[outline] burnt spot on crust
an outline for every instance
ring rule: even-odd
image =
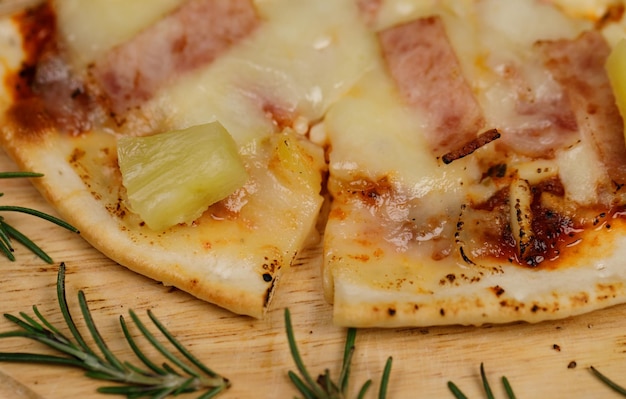
[[[389,307],[387,310],[387,312],[389,315],[390,316],[395,316],[396,312],[396,309],[393,307]]]
[[[117,216],[120,219],[124,219],[128,212],[127,208],[123,205],[123,201],[120,199],[119,201],[114,204],[110,204],[106,206],[106,208],[110,214]]]
[[[587,304],[589,301],[589,297],[588,293],[584,292],[582,292],[578,294],[571,297],[570,300],[574,306]]]
[[[264,262],[261,268],[265,271],[264,275],[267,274],[271,275],[275,274],[276,271],[280,269],[281,265],[281,262],[277,259],[271,259],[267,256],[264,257]],[[264,279],[265,281],[265,276]]]
[[[617,291],[618,291],[616,286],[612,284],[596,284],[596,294],[597,292],[596,299],[599,301],[601,301],[615,298],[617,295]]]
[[[265,293],[263,301],[263,307],[266,308],[269,304],[271,300],[276,282],[276,280],[272,279]]]
[[[498,297],[499,297],[505,293],[505,290],[501,287],[497,285],[493,287],[491,287],[491,291]]]
[[[74,148],[69,158],[68,162],[74,166],[79,162],[80,162],[82,158],[86,155],[85,151],[79,148]]]
[[[468,275],[464,273],[458,274],[448,274],[444,277],[439,280],[439,285],[442,286],[448,284],[457,286],[463,284],[471,284],[480,282],[484,273],[481,271],[474,275]],[[501,269],[495,268],[492,270],[494,274],[500,274],[504,272]]]

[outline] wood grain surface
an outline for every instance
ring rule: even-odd
[[[67,293],[71,311],[78,315],[77,291],[84,290],[97,325],[113,351],[125,360],[133,360],[134,356],[123,337],[118,319],[132,308],[149,324],[145,311],[151,309],[173,334],[207,365],[231,380],[234,385],[219,398],[292,398],[298,394],[287,379],[287,371],[296,369],[290,356],[284,328],[283,311],[289,306],[301,353],[310,371],[317,374],[327,368],[336,376],[339,370],[346,330],[332,325],[331,308],[322,298],[320,273],[320,248],[311,248],[282,279],[271,310],[263,321],[238,316],[136,274],[114,263],[94,249],[79,236],[31,216],[11,213],[2,215],[7,221],[34,239],[56,262],[49,266],[19,245],[16,250],[16,263],[0,256],[0,312],[16,314],[22,311],[32,314],[31,306],[36,305],[51,321],[63,326],[56,301],[55,285],[59,262],[67,264]],[[497,399],[506,397],[499,378],[504,375],[509,379],[518,398],[611,398],[620,396],[599,382],[588,369],[592,365],[626,386],[626,306],[619,306],[565,320],[530,325],[521,323],[501,326],[468,327],[454,326],[448,327],[358,330],[351,388],[354,393],[366,379],[374,379],[368,398],[376,397],[380,375],[388,356],[394,356],[388,395],[390,399],[419,398],[452,398],[446,382],[453,381],[471,398],[485,397],[481,385],[479,367],[482,361]],[[104,398],[94,390],[103,383],[85,378],[81,370],[51,366],[0,363],[0,398]],[[54,214],[53,210],[25,179],[0,180],[0,204],[26,206]],[[18,338],[0,340],[0,352],[31,351],[48,352],[41,345]],[[17,169],[4,153],[0,153],[0,172]],[[1,318],[0,331],[12,330],[14,325]],[[82,318],[76,317],[78,325],[83,328]]]

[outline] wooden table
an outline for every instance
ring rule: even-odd
[[[3,215],[10,223],[28,235],[53,257],[55,264],[47,265],[18,244],[15,263],[0,256],[0,312],[15,314],[22,311],[32,314],[31,306],[36,305],[51,321],[63,326],[56,301],[56,279],[59,262],[65,262],[68,301],[80,328],[84,327],[79,313],[76,292],[84,290],[97,325],[113,351],[126,361],[135,359],[122,334],[118,319],[132,308],[151,326],[145,313],[149,308],[182,343],[210,367],[230,379],[234,386],[219,398],[290,398],[297,394],[287,377],[287,371],[295,369],[285,336],[283,310],[289,306],[300,351],[311,372],[320,373],[327,367],[336,376],[339,370],[346,330],[331,325],[331,307],[323,300],[319,271],[321,259],[319,247],[304,253],[304,262],[290,270],[282,280],[272,308],[265,320],[255,320],[233,314],[129,271],[109,260],[76,235],[31,216],[11,213]],[[501,326],[471,327],[448,327],[359,330],[353,364],[352,393],[368,378],[375,380],[367,398],[376,397],[379,379],[387,357],[394,356],[388,398],[453,398],[446,383],[452,379],[470,398],[484,397],[478,369],[482,361],[497,399],[506,397],[500,381],[500,376],[507,376],[518,398],[601,398],[621,397],[595,379],[588,368],[592,365],[626,386],[626,305],[568,319],[531,325],[521,323]],[[60,367],[0,363],[0,398],[103,398],[94,390],[103,383],[85,378],[81,370]],[[0,204],[26,206],[54,214],[53,210],[26,179],[0,180]],[[41,345],[18,338],[0,340],[0,351],[47,351]],[[0,171],[16,170],[15,165],[0,152]],[[0,331],[13,330],[13,324],[1,318]],[[16,393],[20,383],[30,388]]]

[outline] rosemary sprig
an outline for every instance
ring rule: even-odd
[[[11,261],[15,261],[14,251],[12,240],[17,241],[47,263],[52,264],[53,262],[52,258],[29,238],[14,227],[5,221],[4,217],[0,216],[0,251]],[[0,212],[16,212],[28,214],[51,222],[76,233],[80,232],[76,228],[56,217],[34,209],[17,206],[0,206]],[[30,172],[0,172],[0,179],[7,178],[30,178],[43,176],[43,174]],[[0,196],[5,195],[0,192]]]
[[[305,399],[343,399],[347,398],[348,384],[352,357],[355,349],[356,329],[352,328],[348,329],[342,365],[337,382],[333,382],[328,369],[315,380],[308,371],[299,353],[293,329],[289,310],[285,309],[284,317],[287,337],[292,357],[300,374],[299,375],[292,371],[288,371],[288,376],[294,385]],[[385,399],[392,365],[392,358],[388,357],[382,376],[378,396],[379,399]],[[371,385],[372,381],[368,380],[362,386],[357,395],[357,399],[362,399]]]
[[[102,393],[124,395],[128,398],[139,398],[144,397],[161,398],[182,393],[204,391],[199,399],[211,398],[230,387],[229,381],[204,365],[193,355],[148,311],[148,315],[154,324],[165,337],[191,365],[183,361],[157,340],[133,311],[129,311],[131,318],[149,343],[171,362],[159,365],[152,361],[143,353],[130,333],[124,318],[120,316],[120,322],[125,338],[143,366],[137,366],[127,361],[122,362],[109,349],[96,327],[83,292],[79,290],[78,297],[81,312],[88,330],[96,345],[97,350],[88,344],[79,331],[68,308],[65,289],[65,264],[60,264],[57,281],[57,297],[60,309],[72,337],[67,336],[54,326],[33,306],[34,318],[21,311],[21,318],[8,314],[3,315],[10,321],[22,329],[0,334],[0,338],[21,337],[37,341],[59,352],[61,356],[30,353],[0,353],[0,361],[11,362],[49,364],[78,367],[86,371],[85,375],[91,378],[120,383],[120,385],[102,387],[97,390]]]
[[[598,370],[595,367],[591,366],[590,369],[593,374],[602,382],[612,389],[616,392],[626,397],[626,388],[623,387],[619,385],[613,381],[603,374]]]
[[[480,371],[483,388],[485,392],[487,399],[493,399],[495,398],[492,391],[485,373],[484,366],[482,362],[480,366]],[[467,397],[452,381],[448,382],[448,387],[453,394],[457,399],[467,399]],[[516,398],[511,386],[507,378],[503,376],[502,378],[502,382],[506,392],[509,399],[514,399]]]

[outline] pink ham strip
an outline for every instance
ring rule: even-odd
[[[623,124],[608,77],[604,68],[604,64],[610,52],[610,48],[601,34],[595,31],[589,31],[572,40],[562,40],[538,43],[538,47],[542,50],[547,66],[557,81],[562,85],[570,100],[571,106],[575,114],[582,137],[588,139],[595,147],[600,158],[604,163],[610,178],[618,188],[626,183],[626,146],[623,129]]]
[[[138,35],[130,41],[114,49],[94,65],[93,73],[100,86],[111,102],[110,107],[116,113],[122,113],[150,98],[165,82],[180,74],[211,62],[230,47],[253,31],[258,24],[258,20],[255,8],[249,0],[190,0],[174,12]]]
[[[512,64],[501,77],[512,84],[511,89],[517,99],[515,109],[520,120],[516,124],[508,123],[498,128],[504,133],[498,143],[498,147],[507,147],[518,153],[533,157],[540,157],[544,158],[553,156],[555,150],[561,149],[573,144],[580,139],[576,117],[571,108],[571,104],[563,88],[558,87],[548,93],[541,94],[531,89],[526,83],[526,78]],[[545,69],[544,65],[540,64],[535,67]]]
[[[392,76],[400,92],[408,103],[424,116],[427,127],[425,135],[436,155],[447,153],[476,138],[485,123],[482,111],[470,87],[463,76],[459,62],[445,32],[445,26],[439,17],[429,17],[414,20],[405,24],[386,29],[379,34],[379,39],[385,60]]]

